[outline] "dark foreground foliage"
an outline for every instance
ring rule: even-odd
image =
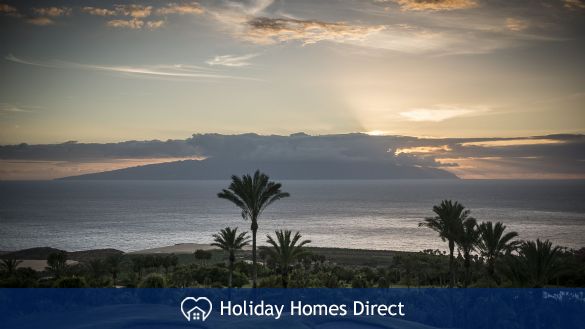
[[[211,252],[216,262],[202,262],[193,255],[123,255],[120,260],[99,258],[73,265],[66,265],[64,269],[59,268],[59,278],[50,267],[41,273],[25,267],[12,268],[10,258],[1,261],[0,287],[112,287],[116,286],[133,287],[227,287],[229,283],[229,256],[217,249]],[[369,264],[363,257],[368,251],[361,250],[322,248],[309,248],[307,252],[289,267],[287,285],[292,288],[309,287],[339,288],[400,287],[446,287],[449,283],[449,256],[438,250],[427,250],[420,252],[395,252],[371,251],[380,261],[380,265]],[[577,251],[559,247],[551,265],[543,271],[539,257],[543,252],[536,253],[537,241],[531,246],[527,246],[525,252],[511,253],[497,260],[496,269],[492,277],[486,258],[476,255],[472,258],[470,266],[471,270],[470,287],[539,287],[548,286],[571,287],[585,287],[585,247]],[[259,248],[260,261],[258,271],[258,287],[282,287],[282,272],[278,264],[263,253],[264,248]],[[249,251],[239,251],[234,262],[232,283],[233,287],[251,287],[250,274],[252,270]],[[462,255],[457,255],[454,261],[456,286],[463,287],[465,278],[465,261]],[[541,247],[545,242],[540,241]]]

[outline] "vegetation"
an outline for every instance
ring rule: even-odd
[[[262,212],[271,204],[280,199],[291,196],[287,193],[281,191],[281,184],[269,180],[269,177],[257,170],[253,176],[249,175],[244,175],[240,177],[234,175],[228,189],[224,189],[219,193],[217,197],[225,199],[235,204],[241,211],[242,218],[251,221],[252,241],[252,260],[253,264],[252,275],[253,288],[257,286],[257,270],[256,239],[258,227],[258,219]]]
[[[156,273],[153,273],[148,275],[145,279],[140,282],[139,287],[142,288],[163,288],[167,285],[166,284],[165,278],[161,275]]]
[[[227,228],[221,230],[219,234],[213,234],[214,242],[210,245],[216,246],[225,251],[229,253],[229,272],[228,287],[231,288],[232,286],[233,271],[235,260],[235,254],[236,250],[240,250],[245,246],[249,245],[250,241],[247,235],[247,232],[237,233],[238,228],[232,229],[229,227],[225,227]]]
[[[53,274],[56,278],[60,278],[61,276],[65,274],[67,267],[67,254],[64,252],[58,252],[49,255],[47,259],[47,270]]]
[[[553,278],[557,275],[560,269],[559,256],[561,248],[557,246],[553,247],[551,241],[542,241],[538,239],[535,241],[528,241],[523,243],[520,248],[520,255],[519,260],[516,264],[520,265],[520,269],[526,276],[524,282],[533,287],[544,287]]]
[[[477,242],[477,249],[479,250],[480,256],[485,259],[487,267],[487,272],[491,280],[499,284],[500,280],[496,275],[496,263],[500,257],[515,250],[519,246],[519,241],[512,241],[518,236],[518,232],[508,232],[504,234],[506,227],[503,223],[497,222],[494,224],[490,221],[479,224],[478,228],[479,232],[479,239]]]
[[[453,287],[455,285],[454,252],[456,241],[460,238],[462,229],[462,223],[468,219],[470,211],[465,209],[465,207],[456,201],[444,200],[441,204],[433,207],[433,211],[437,216],[426,218],[424,222],[419,224],[420,226],[424,226],[435,230],[443,241],[448,241],[449,253],[449,275],[450,279],[449,283],[449,287]]]
[[[201,250],[196,250],[194,253],[194,257],[203,265],[209,260],[213,257],[209,251]]]
[[[11,258],[7,258],[9,259],[2,259],[0,263],[0,270],[5,273],[9,276],[13,275],[16,271],[18,266],[21,262],[21,261]]]
[[[278,269],[281,273],[282,287],[287,289],[288,285],[288,278],[291,265],[301,257],[301,256],[306,255],[306,251],[302,247],[310,242],[310,240],[299,241],[302,237],[298,231],[291,239],[292,232],[288,230],[281,230],[279,231],[275,231],[276,240],[271,236],[267,234],[267,242],[273,247],[268,249],[268,253],[272,260],[278,264]]]
[[[59,288],[83,288],[88,287],[88,286],[84,278],[80,277],[66,277],[56,280],[52,287]]]
[[[465,218],[461,224],[460,230],[456,242],[462,254],[463,254],[464,262],[465,273],[464,282],[464,287],[467,287],[469,285],[471,278],[471,262],[472,257],[471,253],[474,251],[479,240],[479,232],[477,228],[477,224],[475,218]]]
[[[449,256],[438,250],[428,250],[417,252],[382,251],[308,247],[304,246],[304,253],[288,265],[288,281],[286,285],[290,288],[307,287],[349,288],[354,287],[446,287],[449,283]],[[585,248],[578,251],[546,246],[547,241],[532,242],[530,247],[526,246],[524,251],[519,247],[516,251],[503,253],[497,258],[495,270],[498,283],[489,280],[487,259],[479,251],[471,258],[469,287],[529,287],[548,286],[585,287]],[[145,286],[150,275],[164,278],[164,287],[229,287],[229,262],[223,250],[209,250],[212,257],[209,263],[203,264],[195,260],[192,254],[180,255],[165,254],[149,255],[123,254],[116,281],[116,286],[135,287]],[[38,272],[28,268],[19,267],[11,274],[4,270],[0,274],[0,287],[65,287],[84,286],[82,279],[88,287],[114,287],[114,282],[104,257],[97,261],[88,260],[75,265],[67,265],[60,279],[48,270]],[[258,287],[284,287],[279,263],[269,255],[268,250],[273,247],[261,247],[258,252],[266,254],[266,261],[258,265]],[[232,287],[251,287],[251,251],[240,250],[233,266]],[[456,256],[454,262],[455,286],[463,286],[466,275],[463,256]],[[166,259],[178,259],[178,264],[166,271],[163,265]],[[371,264],[367,259],[370,254],[375,256],[378,264]],[[61,280],[70,278],[75,280],[56,283]],[[545,262],[539,262],[538,258],[549,259]],[[137,261],[143,265],[135,267]],[[273,240],[278,241],[277,237],[273,235]]]
[[[107,272],[108,270],[109,274],[111,274],[114,286],[116,285],[118,275],[121,270],[122,260],[123,262],[123,256],[119,254],[115,254],[110,256],[105,259]]]

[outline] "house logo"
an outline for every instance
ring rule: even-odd
[[[212,304],[210,300],[206,297],[185,297],[181,303],[181,311],[184,317],[189,321],[193,320],[196,321],[205,321],[210,314],[212,309]]]

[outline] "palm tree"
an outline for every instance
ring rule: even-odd
[[[425,218],[425,222],[420,223],[419,226],[429,227],[439,233],[439,235],[443,241],[448,241],[449,249],[449,266],[450,280],[449,287],[453,287],[455,283],[454,270],[454,254],[455,242],[460,234],[463,221],[469,217],[470,210],[466,210],[464,206],[456,201],[454,203],[450,200],[443,200],[440,205],[435,205],[433,208],[433,212],[437,215],[434,217]]]
[[[559,269],[559,255],[562,249],[558,246],[553,247],[551,242],[548,240],[542,241],[538,239],[535,241],[530,241],[524,242],[520,248],[520,259],[524,266],[525,272],[528,277],[529,282],[533,287],[537,288],[545,286],[557,273]]]
[[[497,259],[501,256],[517,248],[519,241],[511,241],[518,236],[518,233],[513,231],[504,234],[506,227],[502,222],[496,222],[495,225],[490,221],[480,223],[478,230],[480,233],[479,239],[477,245],[480,255],[485,258],[487,263],[488,275],[497,283],[497,279],[495,276],[495,267]]]
[[[171,254],[171,255],[164,256],[162,260],[162,265],[165,271],[165,275],[167,275],[168,276],[170,268],[176,268],[176,267],[178,264],[178,258],[175,254]]]
[[[199,260],[201,265],[202,266],[206,265],[206,261],[210,260],[212,257],[212,256],[211,252],[205,250],[199,249],[194,252],[194,255],[195,259]]]
[[[15,273],[18,266],[22,261],[11,258],[7,259],[2,259],[2,260],[0,264],[0,269],[4,272],[5,272],[7,276],[10,276]]]
[[[94,258],[85,263],[85,269],[87,282],[90,287],[106,287],[110,285],[110,280],[104,280],[104,275],[108,273],[107,265],[104,259],[98,258]]]
[[[273,247],[268,249],[268,252],[271,258],[277,263],[280,268],[283,288],[287,288],[288,284],[288,275],[289,267],[301,256],[307,253],[302,247],[311,242],[310,240],[299,241],[302,236],[298,231],[291,239],[292,232],[289,230],[281,230],[275,231],[276,237],[276,241],[269,235],[267,235],[267,242]]]
[[[460,233],[456,241],[459,248],[463,255],[464,261],[465,274],[464,283],[464,287],[467,287],[469,285],[471,278],[471,252],[473,252],[479,239],[479,232],[477,228],[477,221],[473,218],[469,217],[464,220],[462,224]]]
[[[121,270],[121,266],[124,259],[122,254],[112,254],[105,259],[107,270],[112,276],[114,288],[116,285],[117,277]]]
[[[231,183],[227,189],[223,189],[222,192],[218,193],[218,197],[228,200],[241,209],[242,218],[251,221],[252,241],[252,251],[253,271],[252,275],[253,287],[256,288],[257,282],[256,236],[258,227],[258,219],[262,212],[272,203],[283,198],[291,196],[290,194],[281,191],[282,184],[269,181],[269,177],[257,170],[253,176],[247,174],[240,177],[233,175]]]
[[[142,255],[133,255],[130,259],[132,266],[132,270],[136,273],[137,273],[139,279],[142,279],[142,273],[144,269],[146,266],[146,257]]]
[[[229,253],[229,274],[228,285],[230,289],[232,286],[233,269],[235,260],[235,251],[243,248],[244,246],[249,245],[250,241],[247,232],[237,233],[238,228],[231,229],[229,226],[224,229],[220,230],[219,234],[214,234],[213,237],[215,242],[210,245],[216,246]]]
[[[63,251],[50,254],[47,259],[47,265],[48,265],[46,269],[53,273],[56,278],[60,278],[67,270],[67,253]]]
[[[87,262],[85,266],[88,273],[90,277],[94,280],[96,280],[102,276],[106,271],[105,265],[103,260],[98,258],[96,258]]]

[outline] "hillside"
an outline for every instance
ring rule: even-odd
[[[457,179],[455,175],[444,170],[429,167],[403,166],[389,162],[371,161],[338,161],[316,160],[288,161],[269,160],[259,161],[249,161],[229,159],[212,159],[203,160],[187,160],[140,166],[98,173],[67,177],[62,179],[91,180],[172,180],[176,179],[199,180],[230,179],[231,175],[249,173],[259,169],[275,179]]]

